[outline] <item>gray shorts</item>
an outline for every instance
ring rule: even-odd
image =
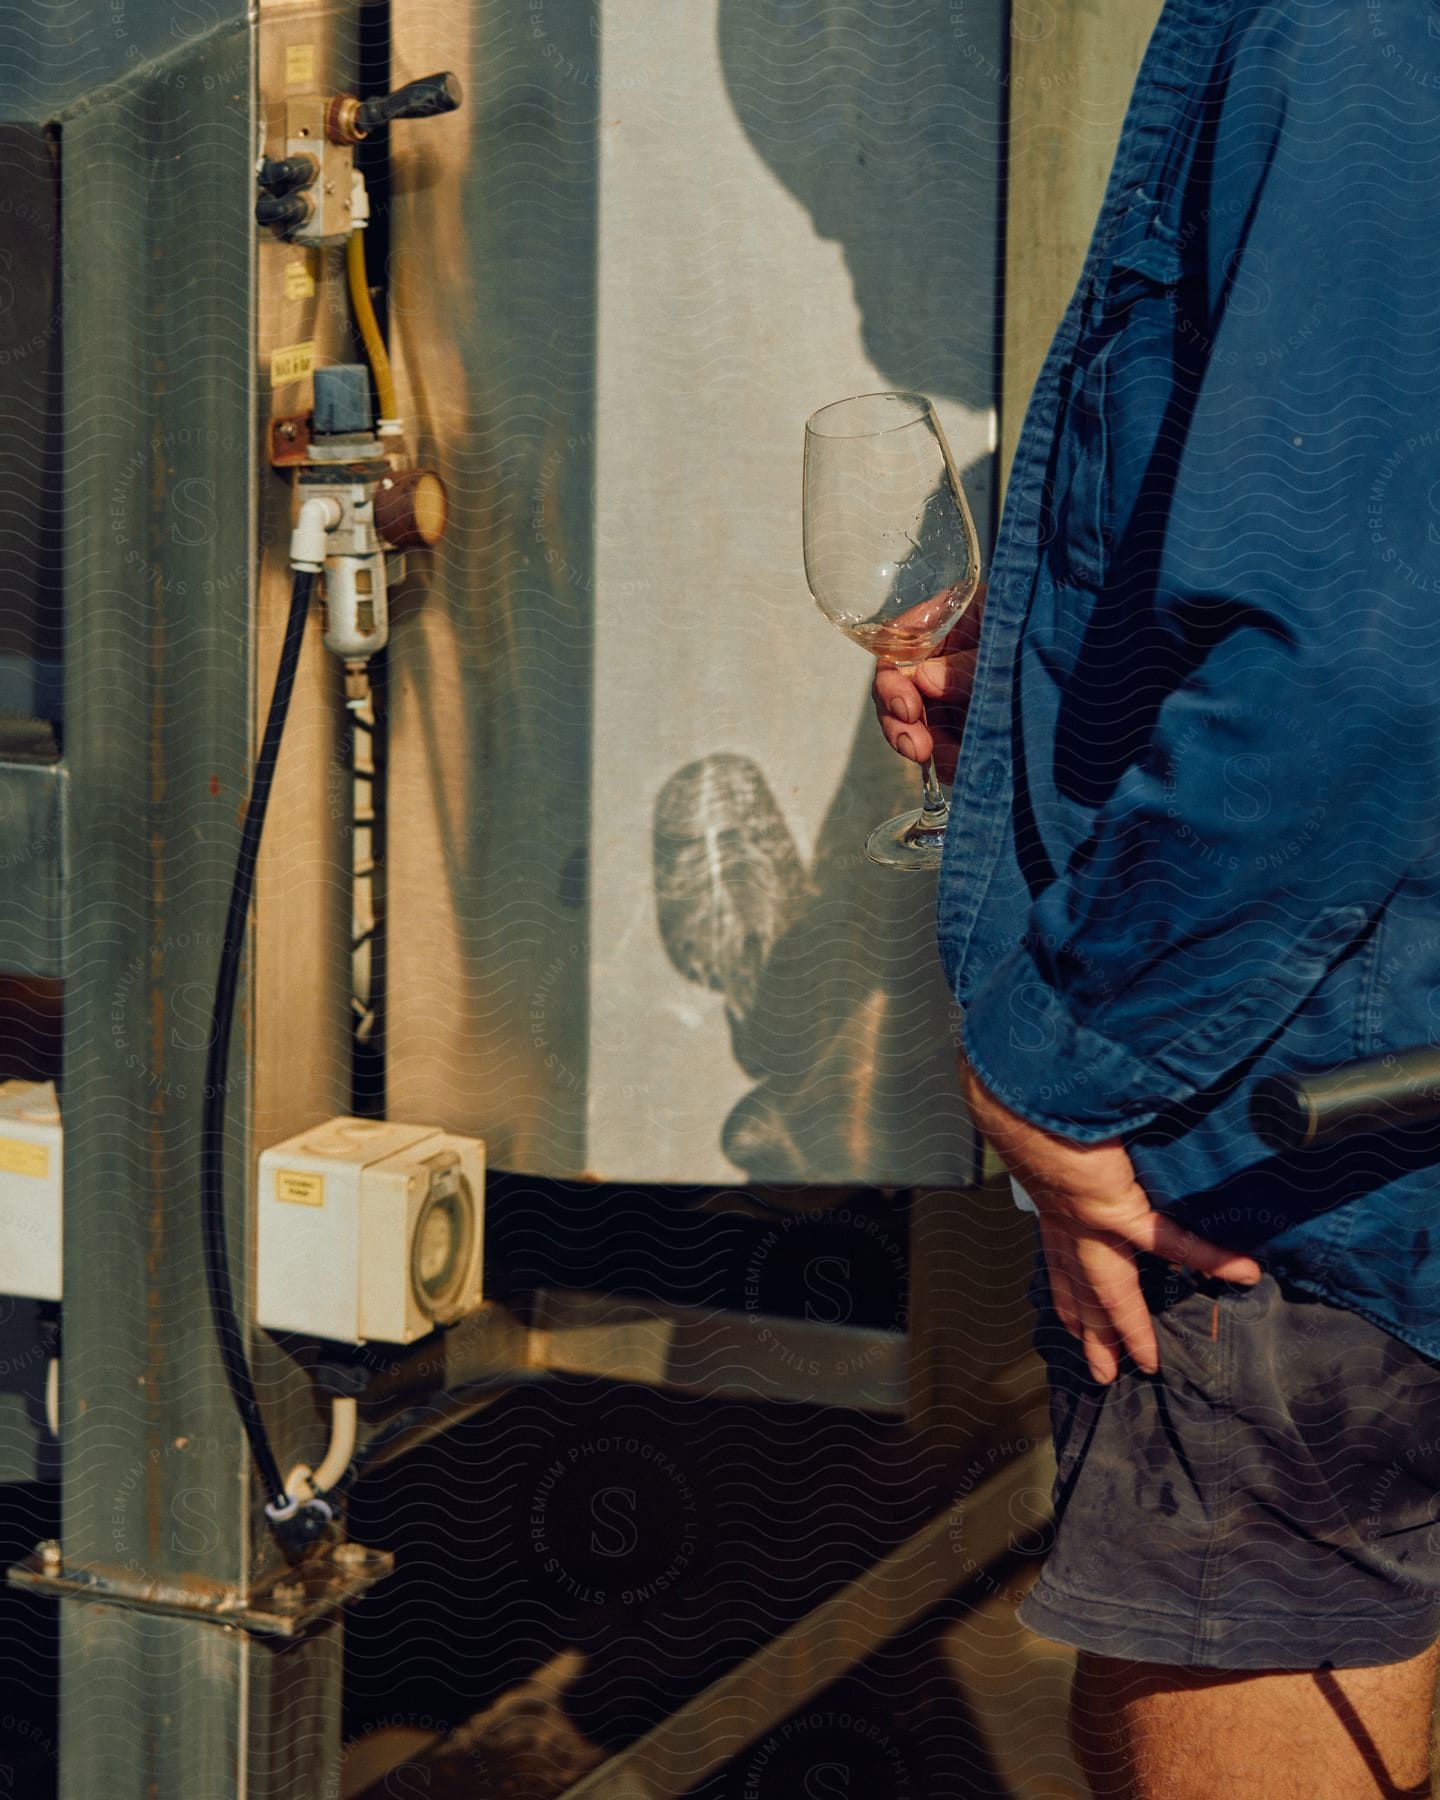
[[[1047,1365],[1057,1463],[1054,1537],[1038,1580],[1017,1608],[1018,1621],[1039,1635],[1102,1655],[1171,1665],[1284,1670],[1378,1666],[1413,1658],[1440,1636],[1440,1365],[1365,1319],[1267,1275],[1254,1289],[1195,1275],[1139,1252],[1143,1291],[1154,1317],[1161,1368],[1149,1377],[1124,1358],[1114,1384],[1095,1383],[1080,1347],[1054,1313],[1039,1253],[1029,1297],[1036,1310],[1033,1343]]]

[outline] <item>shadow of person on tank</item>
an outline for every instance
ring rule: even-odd
[[[744,757],[707,755],[674,774],[657,800],[655,852],[661,935],[674,966],[689,979],[724,994],[735,1056],[754,1084],[722,1126],[724,1152],[753,1182],[953,1182],[971,1177],[973,1146],[954,1078],[955,1017],[937,961],[934,938],[935,877],[876,868],[860,849],[873,825],[918,803],[918,775],[883,744],[868,697],[868,663],[856,652],[857,724],[844,770],[815,772],[836,790],[807,869],[761,770]],[[865,0],[721,0],[717,26],[724,77],[735,112],[757,152],[811,213],[818,234],[842,245],[861,316],[862,343],[884,386],[919,390],[942,404],[988,412],[994,402],[1003,9],[996,0],[930,0],[902,11]],[[986,555],[991,534],[994,457],[987,451],[962,471]],[[796,418],[797,465],[804,419]]]
[[[778,178],[808,208],[818,235],[840,245],[853,283],[865,353],[888,384],[985,411],[994,403],[1001,91],[996,80],[1004,41],[1004,7],[996,0],[926,0],[902,8],[872,0],[719,0],[718,45],[727,93],[749,140]],[[988,470],[977,464],[968,472],[978,483]]]

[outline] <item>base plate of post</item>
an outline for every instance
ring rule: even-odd
[[[58,1541],[45,1539],[32,1554],[6,1569],[8,1583],[62,1598],[78,1598],[174,1616],[188,1617],[268,1637],[295,1638],[327,1618],[335,1609],[363,1593],[394,1569],[394,1554],[347,1542],[321,1547],[296,1566],[283,1568],[268,1583],[248,1591],[202,1580],[157,1579],[102,1565],[66,1568]]]

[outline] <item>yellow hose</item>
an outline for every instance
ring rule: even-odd
[[[347,242],[346,259],[349,290],[352,308],[365,348],[375,383],[381,419],[397,420],[398,412],[393,375],[387,351],[373,306],[367,279],[363,231],[358,229],[351,232]]]

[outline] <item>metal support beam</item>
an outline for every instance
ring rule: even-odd
[[[258,380],[268,332],[292,329],[270,299],[283,283],[284,246],[263,246],[257,308],[253,167],[257,137],[257,21],[239,0],[226,0],[212,29],[152,61],[138,51],[119,83],[86,96],[61,115],[65,380],[66,757],[71,785],[65,836],[65,1301],[61,1420],[63,1507],[56,1576],[74,1586],[61,1611],[60,1800],[104,1792],[114,1800],[307,1800],[336,1789],[342,1633],[333,1620],[279,1652],[203,1604],[175,1617],[135,1598],[227,1597],[241,1620],[285,1569],[258,1508],[262,1495],[219,1359],[203,1271],[198,1166],[208,1018],[239,828],[289,597],[283,554],[259,561],[260,544],[284,545],[289,493],[257,460],[270,398]],[[229,1069],[225,1179],[231,1268],[241,1320],[251,1317],[251,1172],[257,1146],[348,1108],[345,849],[326,783],[342,716],[335,669],[320,647],[318,618],[306,646],[273,798]],[[249,1348],[280,1467],[320,1456],[326,1422],[303,1375],[276,1342],[257,1332]],[[282,7],[266,29],[263,92],[283,97],[286,44],[306,43],[318,78],[351,76],[329,53],[336,20],[330,9]],[[341,309],[306,336],[342,329]]]
[[[566,1800],[678,1800],[741,1751],[1004,1554],[1018,1525],[1043,1526],[1044,1513],[1025,1517],[1025,1503],[1050,1487],[1054,1459],[1044,1435],[1044,1416],[1035,1412],[1020,1427],[1038,1441],[957,1506],[948,1508],[897,1550],[638,1741],[569,1790]]]

